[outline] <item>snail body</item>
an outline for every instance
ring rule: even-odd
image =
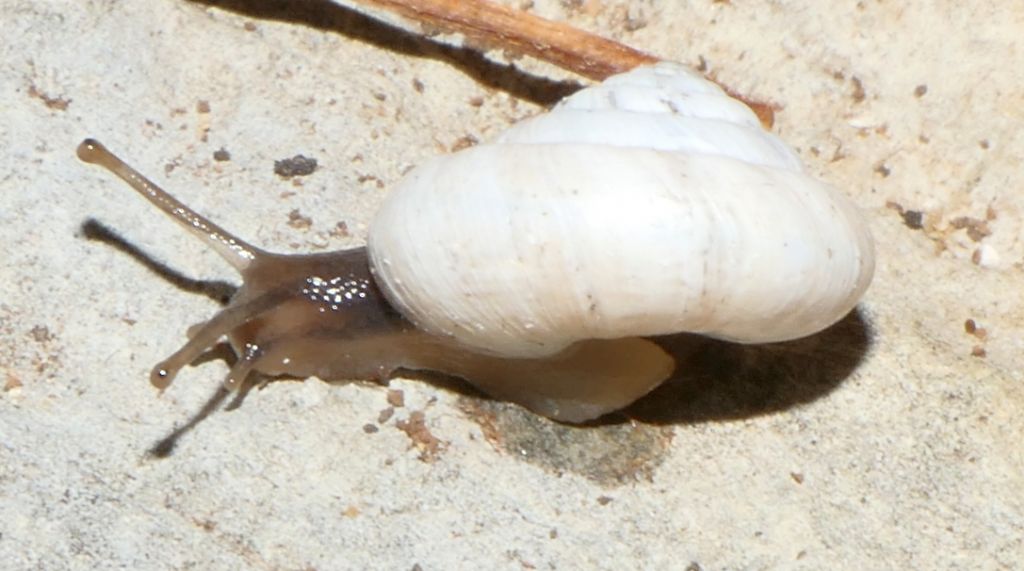
[[[227,377],[227,387],[238,387],[254,371],[267,375],[318,376],[327,380],[385,378],[399,369],[430,369],[461,377],[495,397],[511,400],[559,421],[581,422],[628,405],[667,378],[676,367],[672,358],[647,336],[691,332],[746,343],[780,341],[810,335],[834,323],[852,309],[869,284],[873,270],[872,238],[856,207],[837,192],[805,174],[796,155],[776,137],[764,131],[748,108],[681,65],[662,63],[618,75],[567,98],[551,111],[515,125],[492,142],[432,160],[413,170],[388,197],[371,226],[367,247],[325,254],[286,256],[260,251],[191,211],[90,139],[79,146],[79,158],[105,166],[218,251],[242,274],[244,283],[227,308],[203,325],[179,351],[155,367],[151,381],[164,388],[178,370],[226,335],[240,358]]]

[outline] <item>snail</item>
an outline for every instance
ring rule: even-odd
[[[751,110],[684,66],[665,62],[622,73],[571,95],[548,112],[515,124],[493,141],[433,159],[412,170],[389,194],[371,225],[366,247],[328,253],[285,255],[266,252],[239,239],[183,205],[90,138],[78,146],[79,159],[106,167],[220,254],[240,273],[245,282],[224,310],[191,331],[187,343],[152,370],[151,383],[163,390],[178,372],[226,335],[238,356],[225,381],[226,388],[237,389],[252,373],[328,379],[385,379],[401,369],[438,371],[465,379],[484,392],[563,422],[582,422],[629,405],[672,375],[677,363],[649,337],[686,331],[740,343],[778,342],[811,335],[838,321],[853,308],[871,281],[875,261],[871,234],[859,210],[841,194],[805,173],[796,154],[778,138],[762,129]]]

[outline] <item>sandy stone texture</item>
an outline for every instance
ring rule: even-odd
[[[778,107],[775,131],[797,149],[811,171],[848,193],[868,214],[879,245],[878,276],[856,314],[812,339],[763,348],[677,338],[698,348],[676,379],[623,414],[582,429],[557,425],[507,404],[488,401],[436,374],[392,381],[390,388],[361,383],[275,382],[250,394],[232,411],[215,390],[226,369],[222,351],[189,369],[161,396],[146,381],[149,368],[181,344],[188,326],[212,316],[237,280],[230,268],[100,169],[77,162],[73,150],[85,136],[95,136],[196,209],[253,242],[281,252],[323,251],[362,244],[376,205],[405,171],[426,158],[487,139],[575,88],[577,77],[501,51],[482,55],[453,36],[422,36],[414,26],[323,1],[0,1],[0,150],[0,568],[7,569],[1005,569],[1024,569],[1024,182],[1024,8],[1013,2],[895,2],[538,0],[512,3],[702,69],[736,91]],[[273,165],[299,155],[317,160],[312,174],[284,178]]]

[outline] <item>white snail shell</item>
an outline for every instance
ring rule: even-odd
[[[549,112],[516,124],[495,141],[432,160],[414,170],[389,196],[371,227],[368,245],[372,267],[390,301],[418,327],[487,353],[520,358],[554,354],[577,341],[690,332],[746,343],[781,341],[813,334],[840,319],[853,308],[871,281],[874,265],[872,236],[859,210],[841,194],[805,173],[795,153],[776,137],[762,129],[755,115],[744,105],[680,64],[662,63],[621,74],[570,96]]]

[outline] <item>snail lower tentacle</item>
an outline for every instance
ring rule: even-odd
[[[220,339],[226,336],[239,327],[278,305],[282,299],[281,292],[272,292],[242,304],[229,306],[191,332],[190,339],[174,353],[154,367],[150,376],[151,383],[161,390],[170,385],[180,369],[191,363]],[[245,377],[237,379],[240,383]]]

